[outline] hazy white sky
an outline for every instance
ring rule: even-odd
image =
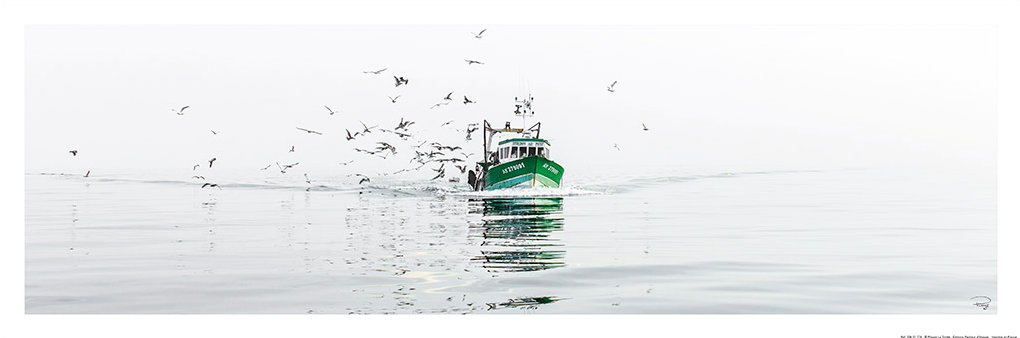
[[[406,167],[412,151],[405,146],[427,140],[466,146],[468,152],[481,152],[480,133],[469,143],[460,130],[468,123],[489,119],[495,126],[513,120],[513,97],[530,92],[535,97],[536,117],[553,146],[554,159],[572,173],[588,173],[604,166],[678,164],[705,167],[808,169],[850,167],[968,167],[994,171],[996,139],[994,34],[988,26],[293,26],[29,26],[26,35],[26,168],[27,172],[191,171],[191,166],[217,157],[216,167],[226,171],[253,172],[269,164],[300,162],[305,172],[346,172],[350,169],[394,170]],[[392,134],[372,133],[372,137],[346,142],[344,129],[360,129],[359,121],[392,129],[402,117],[415,121],[416,142],[400,142]],[[372,147],[377,139],[397,144],[399,159],[384,160],[353,152],[352,147]],[[455,100],[449,105],[429,110],[452,90]],[[407,77],[409,84],[395,89],[392,75]],[[322,136],[299,132],[296,126],[321,131]],[[190,104],[183,117],[170,110]],[[381,75],[363,74],[363,70],[388,69]],[[355,159],[357,167],[340,167],[338,163]],[[477,104],[461,105],[464,94]],[[464,59],[483,61],[484,65],[468,65]],[[341,112],[331,117],[323,104]],[[618,80],[615,94],[605,88]],[[481,40],[471,34],[487,28]],[[402,95],[395,104],[386,97]]]

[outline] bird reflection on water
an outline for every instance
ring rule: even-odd
[[[472,211],[482,213],[482,222],[471,226],[469,236],[483,239],[481,254],[472,259],[490,272],[520,272],[546,270],[566,266],[563,260],[565,253],[557,239],[551,237],[552,232],[563,230],[563,217],[558,217],[562,211],[562,198],[496,198],[481,200],[481,207]]]

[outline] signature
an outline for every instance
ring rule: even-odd
[[[975,303],[972,304],[983,309],[981,310],[985,310],[989,307],[989,303],[993,300],[989,297],[985,296],[974,296],[976,297],[971,297],[970,300],[975,300]]]

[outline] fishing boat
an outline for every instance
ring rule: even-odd
[[[564,171],[563,167],[550,158],[550,141],[541,138],[541,122],[536,123],[530,127],[525,129],[527,117],[535,115],[532,109],[532,97],[521,100],[515,99],[517,109],[513,112],[522,119],[522,128],[513,128],[510,122],[506,122],[503,128],[493,128],[487,120],[483,120],[483,160],[477,163],[476,168],[469,173],[468,182],[475,191],[530,187],[546,187],[559,188]]]

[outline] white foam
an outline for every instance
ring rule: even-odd
[[[574,187],[548,188],[549,187],[534,187],[514,188],[483,191],[468,191],[451,193],[452,196],[465,197],[555,197],[568,196],[597,195],[604,194],[604,192],[586,190],[576,186]]]

